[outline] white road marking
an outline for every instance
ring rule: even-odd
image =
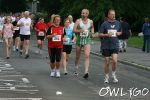
[[[7,86],[13,86],[13,84],[9,83],[3,83]]]
[[[62,95],[62,92],[60,91],[56,91],[56,95]]]
[[[27,90],[21,89],[17,89],[14,87],[0,87],[0,91],[8,91],[21,92],[39,92],[39,90]],[[1,100],[1,99],[0,98],[0,100]]]
[[[26,78],[22,78],[22,81],[25,83],[30,83],[30,81]]]
[[[0,98],[0,100],[42,100],[42,98]]]
[[[0,81],[6,82],[4,81],[11,82],[16,82],[16,80],[10,80],[0,79]]]
[[[23,75],[0,75],[0,77],[23,77]]]
[[[10,67],[0,67],[0,69],[4,69],[11,70],[15,68]]]
[[[11,65],[9,64],[5,64],[6,67],[11,67]]]

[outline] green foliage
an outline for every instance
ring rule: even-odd
[[[85,8],[89,9],[90,13],[90,18],[94,20],[95,26],[98,26],[98,23],[102,22],[104,20],[106,13],[106,11],[110,8],[114,8],[116,11],[116,18],[118,19],[122,16],[126,18],[128,23],[130,24],[133,31],[139,32],[141,31],[141,27],[144,21],[144,17],[150,17],[150,10],[149,3],[150,5],[150,0],[143,0],[145,1],[137,0],[39,0],[40,3],[38,5],[39,10],[43,13],[47,13],[48,16],[46,17],[50,19],[51,14],[59,14],[64,18],[69,15],[73,15],[74,19],[76,19],[80,17],[81,10],[84,8]],[[1,6],[1,10],[7,12],[11,11],[14,12],[22,11],[26,9],[27,8],[26,3],[28,2],[32,2],[32,0],[0,0]]]
[[[27,5],[27,1],[25,0],[1,0],[0,4],[1,2],[1,11],[4,12],[20,12],[26,10],[27,6],[26,3]]]
[[[61,0],[61,4],[62,8],[59,13],[64,16],[71,14],[76,17],[77,15],[79,18],[81,9],[86,8],[90,10],[90,16],[94,21],[95,22],[100,22],[104,20],[106,11],[110,8],[114,8],[116,11],[116,15],[117,19],[122,16],[125,17],[130,24],[133,31],[137,31],[140,32],[144,17],[149,16],[150,16],[150,10],[149,3],[150,5],[150,0],[144,0],[144,2],[140,0],[73,0],[75,1],[69,0]]]
[[[129,38],[128,42],[128,46],[132,47],[141,48],[142,48],[143,44],[143,37],[134,36],[134,37]]]

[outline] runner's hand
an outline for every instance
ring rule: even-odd
[[[53,33],[52,35],[54,38],[57,34],[58,33]]]
[[[107,37],[112,37],[113,33],[109,33],[108,32]]]
[[[82,33],[86,31],[82,29],[81,30],[80,28],[80,33]]]

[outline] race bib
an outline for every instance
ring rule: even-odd
[[[83,31],[85,32],[80,33],[80,37],[88,37],[89,33],[89,31],[87,30]]]
[[[56,42],[60,42],[61,40],[61,35],[56,35],[56,36],[52,38],[52,41]]]
[[[109,31],[108,29],[108,34],[112,34],[112,37],[116,37],[117,35],[117,30],[111,29]]]
[[[44,32],[40,31],[38,35],[39,36],[44,36]]]

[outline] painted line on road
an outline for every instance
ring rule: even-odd
[[[22,78],[22,81],[25,83],[30,83],[30,81],[26,78]]]
[[[10,69],[11,70],[15,68],[10,67],[0,67],[0,69]]]
[[[0,77],[23,77],[23,75],[0,75]]]
[[[0,98],[0,100],[42,100],[42,98]]]
[[[14,87],[2,87],[4,88],[0,88],[0,91],[8,91],[21,92],[39,92],[39,90],[29,90],[21,89],[17,89]],[[0,98],[0,100],[1,100],[1,99]]]
[[[16,82],[18,80],[10,80],[0,79],[0,81],[5,82]]]
[[[125,60],[120,59],[122,60],[120,60],[118,59],[119,62],[123,64],[132,66],[138,68],[143,69],[149,71],[150,71],[150,67],[149,67],[142,65],[132,62]],[[91,50],[91,54],[101,57],[102,57],[102,55],[98,53],[96,53],[92,51]]]

